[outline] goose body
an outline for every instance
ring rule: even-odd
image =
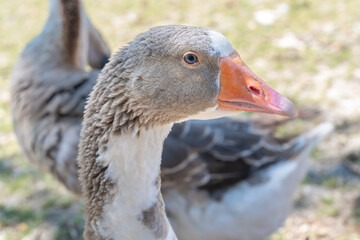
[[[205,162],[207,171],[202,170],[203,176],[199,179],[199,173],[189,170],[194,176],[190,184],[198,183],[197,187],[192,189],[173,186],[169,187],[163,186],[164,199],[171,224],[180,239],[214,240],[219,239],[234,239],[251,240],[264,239],[281,226],[291,210],[294,192],[302,180],[306,172],[310,153],[314,146],[326,136],[332,129],[332,125],[328,123],[323,123],[309,132],[302,135],[285,144],[278,143],[261,129],[257,129],[248,121],[235,122],[228,119],[218,119],[207,123],[220,126],[224,135],[213,142],[209,141],[211,131],[207,130],[208,134],[198,135],[198,142],[203,142],[202,149],[211,149],[206,151],[205,157],[196,156],[193,161]],[[234,138],[233,131],[239,130],[239,126],[243,127],[237,141],[230,143]],[[175,136],[188,137],[182,131],[186,127],[182,127]],[[183,125],[190,124],[197,126],[200,122],[184,122]],[[218,159],[223,159],[223,167]],[[245,146],[251,143],[252,148]],[[192,164],[199,167],[200,163]],[[166,174],[162,173],[164,181]],[[195,138],[192,134],[189,138]],[[182,177],[189,180],[189,177]]]
[[[102,67],[110,52],[98,31],[94,28],[78,1],[66,1],[50,0],[50,14],[42,32],[27,45],[21,54],[13,70],[11,85],[11,98],[14,129],[23,152],[30,160],[42,168],[50,172],[73,192],[80,193],[81,189],[78,180],[78,168],[75,161],[85,101],[95,82],[100,70],[96,69]],[[85,67],[90,64],[94,69],[89,72],[85,71]],[[72,11],[75,7],[79,11]]]
[[[86,223],[84,235],[85,239],[177,239],[165,213],[164,203],[160,189],[160,169],[162,145],[173,124],[189,119],[212,119],[228,115],[232,111],[254,111],[290,115],[295,113],[291,102],[270,88],[247,68],[226,38],[219,33],[204,28],[172,25],[154,28],[140,35],[114,55],[102,71],[87,104],[81,136],[79,156],[80,176],[86,202]],[[231,152],[231,146],[239,143],[234,136],[221,139],[222,143],[210,138],[208,134],[223,125],[239,127],[234,121],[208,123],[209,130],[188,140],[183,144],[202,144],[196,138],[209,140],[209,149],[199,158],[188,156],[172,163],[164,162],[162,172],[163,191],[169,216],[175,230],[182,239],[261,239],[278,227],[284,219],[290,207],[292,193],[304,174],[306,161],[300,161],[309,156],[310,149],[331,129],[331,125],[323,125],[311,132],[285,145],[278,144],[274,151],[261,141],[238,153],[237,157],[226,156],[226,152]],[[252,179],[245,181],[240,171],[229,171],[226,166],[217,174],[227,179],[223,182],[211,170],[211,166],[224,165],[217,157],[222,156],[235,165],[251,166]],[[182,170],[186,177],[173,182],[176,186],[167,190],[165,186]],[[272,194],[277,194],[280,199],[277,203],[266,206]],[[175,128],[172,132],[174,137],[186,137],[186,131],[182,133]],[[259,158],[260,151],[271,152],[267,158]],[[244,140],[250,140],[259,136],[247,133]],[[178,151],[174,148],[164,152],[164,161],[171,151]],[[264,167],[274,162],[278,163],[261,171]],[[236,229],[237,224],[243,224],[244,228]],[[251,213],[250,207],[260,207]],[[199,123],[191,122],[190,127]],[[175,141],[169,137],[168,142]],[[208,174],[202,174],[208,169]]]
[[[206,121],[189,121],[174,125],[172,129],[158,130],[164,137],[170,131],[162,153],[161,179],[163,195],[171,224],[180,239],[258,239],[262,239],[279,227],[287,215],[292,201],[292,194],[304,174],[309,151],[328,130],[324,129],[316,134],[305,135],[288,143],[282,144],[276,142],[269,133],[253,128],[250,120],[238,120],[222,119]],[[78,166],[76,161],[85,101],[94,85],[102,67],[109,56],[109,49],[99,33],[90,22],[80,2],[50,0],[50,15],[42,33],[29,43],[21,55],[14,69],[12,77],[12,106],[15,131],[24,154],[33,162],[45,170],[50,172],[70,190],[80,196],[81,190],[78,178]],[[213,41],[203,41],[204,45],[215,47],[219,55],[227,55],[233,51],[231,45],[221,34],[199,28],[188,27],[188,31],[199,31],[212,37]],[[134,139],[129,135],[128,143],[133,143],[122,149],[129,149],[140,145],[147,146],[147,152],[153,152],[158,149],[153,161],[158,160],[162,147],[159,140],[151,147],[147,145],[149,140],[133,145]],[[205,107],[205,113],[195,112],[196,118],[209,118],[220,115]],[[182,107],[175,107],[181,115],[172,118],[176,122],[195,117],[181,112]],[[77,35],[68,26],[77,26],[76,19],[80,20]],[[269,201],[276,191],[280,201]],[[129,64],[130,79],[134,77],[133,65]],[[170,229],[167,221],[158,229]],[[114,214],[108,218],[115,220],[122,215]],[[93,66],[93,71],[84,71],[87,65]],[[280,175],[281,169],[288,169],[288,174]],[[158,170],[154,169],[153,176],[158,177]],[[179,71],[170,73],[180,75],[184,73]],[[160,226],[150,224],[150,228],[157,228]],[[163,74],[154,66],[153,71]],[[274,182],[282,182],[282,185],[270,184]],[[300,139],[308,139],[306,145]],[[141,235],[140,239],[151,239]],[[155,115],[155,121],[168,121],[157,119]],[[204,106],[195,106],[194,110]],[[214,86],[216,95],[217,82]],[[169,95],[168,100],[175,98]],[[72,21],[64,21],[65,17]],[[77,37],[69,38],[69,34]],[[132,155],[124,155],[125,159]],[[262,197],[257,199],[259,193]],[[149,209],[148,205],[143,209]],[[263,209],[259,206],[268,207]]]

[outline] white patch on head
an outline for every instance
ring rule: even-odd
[[[213,48],[215,52],[213,53],[215,54],[219,53],[220,55],[220,57],[224,57],[229,56],[232,52],[233,54],[234,50],[231,44],[227,39],[225,36],[218,32],[210,30],[208,33],[212,43],[211,43]]]

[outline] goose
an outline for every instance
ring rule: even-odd
[[[216,176],[196,174],[196,169],[186,169],[194,174],[188,185],[195,181],[201,188],[187,188],[187,184],[176,181],[176,187],[164,192],[166,206],[161,191],[161,183],[166,181],[160,177],[161,158],[164,142],[174,124],[191,119],[203,120],[220,118],[238,111],[250,111],[291,116],[295,115],[294,105],[287,99],[272,89],[249,69],[229,42],[221,33],[201,27],[170,25],[155,27],[140,35],[113,55],[102,71],[86,104],[78,156],[80,179],[85,200],[86,220],[84,234],[84,239],[178,239],[165,212],[165,206],[169,207],[174,228],[183,228],[187,231],[179,231],[180,239],[263,239],[262,217],[270,219],[270,223],[277,226],[284,218],[277,211],[290,206],[287,196],[301,179],[305,169],[302,158],[307,157],[314,144],[331,130],[331,124],[326,123],[282,146],[278,144],[278,150],[265,154],[270,156],[256,162],[256,155],[261,155],[268,150],[263,143],[253,144],[246,150],[237,152],[246,157],[244,162],[253,167],[271,165],[274,157],[288,159],[253,176],[251,181],[234,184],[234,179],[241,179],[241,172],[227,170],[233,168],[246,169],[246,164],[242,166],[224,166],[215,159],[219,153],[232,165],[234,156],[228,156],[232,146],[237,145],[236,136],[225,139],[209,151],[208,166],[223,169],[229,176],[230,182],[221,182]],[[237,133],[234,122],[227,120],[214,120],[204,127],[200,122],[185,123],[171,132],[176,136],[187,136],[185,128],[193,124],[210,129],[225,125],[228,131]],[[188,142],[201,145],[205,141],[213,141],[204,131],[190,134]],[[163,170],[165,176],[178,171],[182,163],[176,162],[174,167]],[[245,145],[258,135],[249,134],[241,141]],[[252,161],[245,156],[253,154]],[[214,193],[210,200],[209,191]],[[259,209],[249,209],[255,206]]]
[[[70,190],[75,193],[81,193],[81,188],[78,179],[76,157],[80,131],[85,101],[95,82],[101,69],[109,57],[110,50],[98,31],[91,22],[79,1],[65,0],[49,0],[49,16],[42,32],[27,44],[14,67],[11,78],[11,101],[14,130],[23,153],[29,159],[40,167],[54,176]],[[92,71],[85,71],[88,64],[92,67]]]
[[[260,127],[248,119],[218,119],[203,121],[187,121],[174,125],[164,144],[161,169],[162,190],[166,206],[166,212],[175,231],[180,239],[236,239],[245,235],[250,239],[263,239],[277,229],[288,215],[293,193],[303,176],[307,158],[306,149],[310,149],[320,140],[318,128],[289,142],[279,143],[273,137],[269,128]],[[93,26],[80,1],[68,1],[50,0],[50,13],[43,31],[26,46],[13,70],[11,92],[13,121],[16,135],[25,156],[44,170],[51,173],[72,192],[80,196],[81,189],[78,179],[78,168],[76,158],[85,101],[94,85],[102,67],[109,57],[110,51],[100,34]],[[237,208],[244,207],[230,216],[223,215],[225,220],[215,217],[234,210],[230,201],[224,201],[231,192],[236,192],[240,196],[254,196],[260,192],[262,197],[239,202]],[[275,186],[269,183],[279,180],[285,160],[289,163],[292,158],[300,164],[287,177],[283,187],[272,190]],[[280,192],[278,201],[267,202],[275,193]],[[238,231],[222,231],[228,226]],[[294,159],[301,150],[304,157]],[[85,71],[87,65],[93,67],[91,71]],[[295,180],[290,181],[291,175],[296,176]],[[266,179],[269,181],[257,181],[253,179]],[[264,191],[255,190],[258,188],[269,189]],[[267,209],[260,208],[267,205],[272,206]],[[275,209],[269,215],[269,209]]]

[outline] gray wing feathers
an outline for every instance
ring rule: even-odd
[[[25,155],[31,160],[47,171],[49,171],[74,192],[80,193],[81,189],[77,177],[77,167],[76,157],[85,102],[94,84],[98,71],[87,73],[74,73],[70,74],[65,71],[61,76],[59,73],[49,80],[40,76],[36,79],[31,79],[31,83],[27,87],[23,87],[24,84],[15,85],[12,90],[12,102],[14,126],[21,147]],[[66,82],[66,84],[59,85],[51,83],[55,80]]]
[[[164,145],[164,150],[162,162],[162,175],[166,176],[163,181],[164,186],[168,178],[172,181],[193,186],[213,189],[222,188],[249,178],[255,173],[260,170],[278,162],[294,158],[306,149],[312,149],[332,128],[328,125],[322,125],[307,133],[284,142],[278,140],[272,136],[272,133],[265,128],[256,128],[251,121],[247,120],[231,119],[217,119],[219,120],[201,121],[190,121],[183,123],[174,125],[172,130]],[[272,128],[269,124],[268,128]]]

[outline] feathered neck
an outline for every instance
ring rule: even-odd
[[[49,0],[49,15],[45,25],[40,35],[31,42],[31,48],[37,56],[44,56],[37,61],[42,61],[45,63],[52,62],[56,67],[66,65],[75,67],[81,70],[84,70],[87,64],[87,52],[88,46],[85,41],[87,38],[86,34],[87,30],[86,21],[86,13],[82,10],[82,6],[79,0]]]
[[[133,80],[117,71],[111,70],[116,68],[110,66],[117,61],[112,60],[103,71],[98,83],[91,94],[87,104],[81,137],[79,157],[80,173],[80,178],[83,188],[83,193],[86,199],[86,226],[84,237],[90,239],[175,239],[174,234],[166,217],[163,201],[161,196],[159,179],[161,158],[163,143],[171,128],[172,124],[165,124],[157,122],[142,111],[129,88],[133,86]]]

